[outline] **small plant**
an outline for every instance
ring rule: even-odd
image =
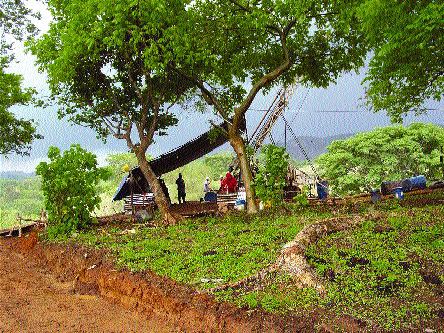
[[[61,154],[59,148],[55,147],[50,147],[48,153],[49,163],[43,161],[37,166],[36,173],[42,177],[42,189],[45,200],[45,206],[48,213],[48,218],[50,225],[51,234],[68,234],[80,228],[85,227],[91,223],[92,219],[90,215],[93,210],[99,206],[100,198],[97,192],[97,185],[99,181],[108,178],[109,174],[106,170],[98,167],[95,155],[81,148],[80,145],[72,145],[70,149]]]

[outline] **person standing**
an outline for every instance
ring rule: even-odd
[[[225,177],[224,182],[224,186],[226,187],[227,193],[235,193],[237,189],[237,182],[236,178],[232,175],[233,170],[234,169],[230,166],[228,171]]]
[[[220,185],[219,192],[222,193],[224,189],[225,184],[224,182],[224,178],[221,174],[220,177]]]
[[[185,203],[186,194],[185,187],[185,183],[182,177],[182,175],[180,172],[176,181],[177,188],[178,194],[178,201],[180,205],[181,201],[183,202],[181,203]]]
[[[206,179],[204,183],[203,189],[204,193],[206,193],[212,191],[211,186],[211,182],[209,177],[206,177]]]

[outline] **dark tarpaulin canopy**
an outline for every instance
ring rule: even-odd
[[[141,168],[135,168],[130,171],[130,174],[126,175],[122,180],[114,196],[113,201],[121,200],[127,196],[131,195],[131,191],[133,194],[139,194],[146,193],[150,192],[150,188],[147,182],[140,169]],[[132,177],[129,176],[132,174]],[[131,190],[132,187],[132,191]]]
[[[209,130],[196,138],[177,148],[168,153],[164,154],[149,162],[154,173],[158,176],[170,172],[195,160],[207,154],[228,141],[227,137],[223,131],[217,131]],[[136,167],[129,172],[133,174],[134,182],[132,185],[133,189],[133,194],[139,194],[149,192],[149,186],[139,167]],[[112,201],[120,200],[127,196],[131,195],[130,175],[126,175],[120,184]],[[225,122],[218,126],[227,131],[229,125]],[[246,124],[244,119],[241,130],[245,131]]]

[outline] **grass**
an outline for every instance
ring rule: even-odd
[[[386,329],[401,329],[404,324],[430,318],[439,307],[438,300],[431,292],[435,285],[428,283],[431,275],[443,282],[444,254],[444,206],[404,209],[391,213],[381,220],[367,221],[357,230],[350,230],[333,234],[312,245],[307,253],[310,262],[316,269],[318,274],[329,279],[326,299],[322,302],[337,312],[345,312],[362,319],[374,321]]]
[[[382,218],[365,221],[360,228],[332,234],[311,245],[306,253],[309,263],[315,268],[318,275],[324,279],[326,288],[326,295],[320,297],[313,288],[297,289],[289,276],[277,276],[273,283],[263,290],[240,293],[229,290],[216,294],[220,300],[231,301],[242,307],[251,308],[262,308],[268,311],[279,313],[303,313],[307,311],[321,308],[341,315],[347,314],[368,322],[374,323],[387,330],[402,330],[428,319],[436,317],[438,311],[444,311],[441,297],[444,280],[444,205],[432,205],[419,208],[402,207],[395,201],[382,204],[378,210],[383,213]],[[370,206],[366,210],[374,208]]]
[[[233,282],[254,274],[274,261],[283,244],[294,238],[304,225],[313,223],[316,219],[332,215],[328,213],[309,212],[303,216],[292,216],[276,213],[251,217],[239,213],[230,215],[223,218],[204,218],[192,220],[187,220],[180,224],[175,226],[152,228],[140,226],[135,228],[133,234],[122,235],[122,229],[117,227],[107,227],[81,232],[67,239],[59,239],[59,241],[72,241],[96,248],[110,248],[118,265],[134,271],[152,270],[161,275],[167,276],[175,280],[193,285],[199,288],[205,288],[215,286],[214,280],[220,280],[225,283]],[[208,278],[210,282],[200,282]]]

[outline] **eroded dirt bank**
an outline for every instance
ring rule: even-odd
[[[11,248],[12,242],[0,238],[0,332],[110,332],[153,332],[153,326],[142,316],[111,303],[96,295],[86,295],[73,292],[74,287],[73,280],[67,280],[61,281],[57,279],[45,269],[41,269],[36,262],[27,256],[17,252]]]

